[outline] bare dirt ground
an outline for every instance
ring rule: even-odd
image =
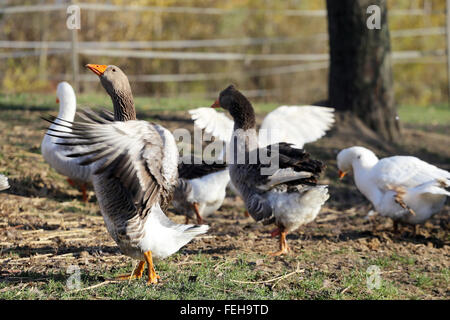
[[[259,275],[247,279],[254,283],[288,274],[298,267],[302,275],[261,284],[261,292],[246,288],[242,293],[237,287],[223,287],[223,296],[210,293],[177,297],[308,299],[324,298],[349,299],[381,298],[388,299],[448,299],[450,270],[449,205],[420,228],[419,234],[413,236],[411,226],[402,226],[400,234],[394,234],[390,219],[376,217],[371,221],[365,218],[371,208],[367,200],[355,189],[352,176],[338,182],[335,158],[338,151],[342,148],[357,144],[369,147],[381,157],[396,154],[412,154],[448,170],[450,170],[449,135],[413,128],[404,128],[404,134],[399,146],[382,145],[373,134],[358,128],[358,124],[341,119],[333,130],[323,139],[306,147],[314,156],[326,162],[328,167],[322,183],[329,184],[331,196],[316,221],[299,229],[287,237],[291,252],[287,257],[268,257],[267,253],[278,250],[278,240],[270,237],[271,226],[262,226],[243,216],[244,207],[241,200],[232,196],[226,198],[223,208],[205,221],[212,227],[208,233],[189,244],[168,263],[192,277],[191,263],[201,263],[194,257],[199,253],[209,261],[214,261],[216,275],[220,277],[221,266],[226,265],[239,257],[247,256],[248,271]],[[107,233],[92,190],[89,203],[83,205],[79,191],[68,185],[65,179],[47,165],[40,154],[40,142],[43,136],[45,124],[39,117],[43,114],[42,110],[32,111],[11,110],[0,112],[0,172],[5,172],[10,179],[11,188],[0,194],[0,298],[65,298],[60,291],[49,288],[49,281],[63,281],[67,276],[65,271],[69,265],[78,265],[87,274],[116,274],[119,269],[131,271],[130,259],[122,255]],[[181,127],[193,128],[185,112],[155,115],[149,112],[138,114],[139,119],[154,119],[170,129]],[[384,287],[378,291],[367,288],[365,270],[371,265],[379,266]],[[163,279],[161,290],[169,286],[171,266],[159,271]],[[183,224],[184,218],[169,212],[169,218]],[[81,298],[112,298],[106,293]],[[90,284],[100,283],[104,278],[92,278]]]

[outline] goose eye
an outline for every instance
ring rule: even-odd
[[[116,72],[116,69],[114,68],[111,70],[114,72]]]

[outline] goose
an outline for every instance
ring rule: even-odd
[[[339,175],[341,179],[352,169],[357,188],[373,205],[377,213],[383,216],[390,217],[394,222],[394,231],[398,232],[398,223],[400,222],[417,226],[424,222],[442,209],[450,193],[446,190],[450,185],[450,173],[413,156],[394,156],[380,159],[369,149],[359,146],[354,146],[340,151],[337,156],[337,164],[339,171]],[[415,226],[414,233],[418,230]]]
[[[329,197],[327,185],[317,185],[317,180],[324,168],[322,162],[311,159],[309,154],[290,143],[280,142],[264,147],[259,147],[254,110],[249,100],[231,84],[220,93],[219,97],[211,107],[216,108],[220,107],[228,111],[234,120],[234,131],[230,142],[231,160],[227,159],[231,181],[238,190],[244,201],[247,210],[253,219],[264,224],[274,224],[278,227],[272,232],[272,236],[280,235],[280,250],[271,254],[276,256],[288,253],[289,249],[286,239],[287,233],[295,230],[299,227],[314,220],[318,214],[322,206]]]
[[[71,158],[79,159],[79,165],[89,165],[92,169],[92,183],[107,230],[123,254],[140,261],[131,275],[121,275],[116,278],[122,280],[141,279],[146,263],[148,267],[148,277],[147,284],[157,284],[160,278],[156,273],[152,258],[164,259],[176,252],[198,235],[206,233],[210,226],[205,225],[182,225],[174,223],[165,214],[178,181],[178,150],[173,135],[165,128],[160,125],[136,119],[136,114],[129,83],[124,73],[117,66],[88,65],[88,67],[99,75],[102,84],[113,100],[114,110],[114,120],[87,110],[78,114],[85,122],[70,122],[55,118],[46,119],[55,127],[50,128],[52,135],[62,140],[58,145],[79,146],[86,148],[86,152],[66,154]],[[67,128],[71,129],[70,133],[65,132]]]
[[[168,205],[177,181],[178,150],[173,136],[168,130],[157,124],[137,120],[121,121],[116,119],[112,121],[85,109],[79,116],[85,120],[84,122],[57,122],[57,118],[46,119],[56,127],[49,129],[62,140],[58,145],[81,145],[88,150],[83,153],[71,153],[66,156],[76,158],[83,157],[79,165],[91,165],[93,170],[92,181],[94,189],[107,230],[123,254],[140,261],[131,275],[121,275],[116,278],[122,280],[141,279],[146,263],[148,267],[148,284],[157,284],[160,278],[154,269],[153,258],[163,259],[176,252],[196,236],[204,233],[210,228],[206,225],[182,225],[172,222],[164,213]],[[115,110],[117,115],[131,112],[131,110]],[[72,128],[70,135],[58,128]]]
[[[87,202],[88,199],[86,190],[87,184],[90,180],[90,170],[89,166],[80,166],[76,161],[65,156],[68,151],[77,152],[82,152],[84,148],[77,146],[63,146],[55,144],[60,139],[46,134],[43,139],[41,145],[41,152],[46,162],[59,173],[67,177],[68,182],[72,187],[80,186],[82,193],[83,201]],[[57,87],[57,102],[59,102],[59,111],[58,115],[59,121],[73,121],[76,113],[76,95],[71,85],[65,81],[59,83]],[[70,133],[70,128],[65,127],[60,129]],[[51,128],[56,127],[52,125]]]
[[[8,178],[5,175],[1,174],[0,175],[0,191],[6,190],[11,187],[10,186],[8,182]]]
[[[229,173],[226,164],[214,163],[210,166],[203,163],[196,165],[182,165],[186,162],[182,161],[179,167],[179,181],[174,193],[172,204],[177,214],[185,214],[187,224],[190,218],[197,217],[197,224],[202,224],[204,219],[218,210],[222,205],[226,195],[226,187],[229,181]],[[194,163],[191,159],[188,163]]]
[[[222,187],[228,176],[228,172],[224,172],[226,165],[216,162],[208,164],[204,161],[197,165],[191,158],[188,164],[181,160],[179,167],[179,180],[174,192],[172,204],[177,214],[185,214],[187,224],[189,218],[196,216],[198,224],[202,224],[204,218],[217,210],[222,204],[225,197],[225,187]],[[115,106],[114,110],[123,108],[123,106],[127,106],[129,114],[124,115],[123,121],[125,121],[136,118],[134,100],[128,78],[124,72],[118,67],[113,65],[109,66],[103,65],[89,64],[85,66],[98,75],[103,86],[110,96],[112,101]],[[109,70],[109,74],[105,75],[105,70]]]
[[[258,136],[258,146],[263,147],[280,142],[290,143],[297,148],[302,149],[305,144],[313,142],[324,136],[331,127],[335,121],[334,116],[334,108],[314,106],[290,106],[282,105],[267,114],[261,124]],[[234,122],[222,112],[217,112],[215,109],[202,107],[200,108],[192,109],[188,111],[196,127],[205,131],[205,133],[213,136],[217,140],[224,142],[227,150],[234,130]],[[238,190],[230,180],[227,185],[234,195],[241,196]],[[250,215],[245,210],[245,217]],[[222,179],[228,179],[225,175]]]

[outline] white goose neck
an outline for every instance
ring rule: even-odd
[[[360,161],[356,161],[352,164],[353,168],[355,183],[358,188],[372,203],[376,207],[381,198],[382,195],[380,191],[374,184],[370,182],[370,172],[379,160],[374,161],[368,161],[364,162]]]
[[[60,105],[59,109],[58,118],[69,121],[73,121],[75,116],[76,110],[76,98],[73,96],[67,96],[61,99],[60,100]]]

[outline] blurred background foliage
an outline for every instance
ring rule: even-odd
[[[229,13],[218,15],[183,13],[166,13],[146,11],[129,11],[117,12],[81,10],[81,28],[78,32],[78,41],[133,41],[188,40],[245,38],[287,38],[291,40],[274,43],[264,43],[256,45],[238,45],[223,47],[211,47],[172,49],[150,49],[164,51],[226,52],[253,54],[293,54],[297,53],[312,54],[328,53],[328,42],[326,36],[316,40],[312,36],[327,33],[327,17],[318,17],[286,15],[284,10],[322,10],[326,8],[325,0],[230,0],[226,1],[210,0],[121,0],[99,1],[86,0],[82,3],[103,3],[121,5],[136,5],[166,7],[187,7],[232,9]],[[232,81],[246,91],[267,90],[259,99],[266,101],[276,101],[282,103],[310,103],[327,99],[328,73],[326,69],[304,72],[252,77],[246,76],[248,72],[272,67],[289,66],[299,63],[294,61],[218,61],[180,60],[124,58],[90,56],[80,54],[79,59],[80,71],[83,75],[90,73],[81,67],[87,63],[119,65],[128,75],[151,74],[234,73],[225,79],[202,81],[153,83],[136,82],[131,84],[136,94],[160,97],[191,95],[205,97],[217,92]],[[72,70],[71,54],[47,55],[45,50],[41,50],[41,55],[28,57],[0,59],[0,94],[10,94],[28,92],[53,92],[59,79],[55,76],[62,74],[70,82]],[[405,62],[394,64],[396,103],[401,104],[427,105],[448,102],[447,76],[445,57],[423,58],[429,63]],[[5,14],[0,14],[0,40],[45,41],[71,41],[71,31],[66,28],[66,12],[60,11]],[[445,27],[445,0],[397,0],[388,2],[390,10],[413,9],[428,9],[430,14],[420,15],[390,15],[389,22],[391,31],[407,29]],[[428,36],[391,37],[392,51],[416,50],[423,51],[446,50],[446,35],[426,35]],[[15,0],[3,2],[3,7],[10,6],[64,3],[64,0]],[[81,82],[80,91],[91,92],[101,90],[98,82]],[[0,49],[0,55],[19,49]]]

